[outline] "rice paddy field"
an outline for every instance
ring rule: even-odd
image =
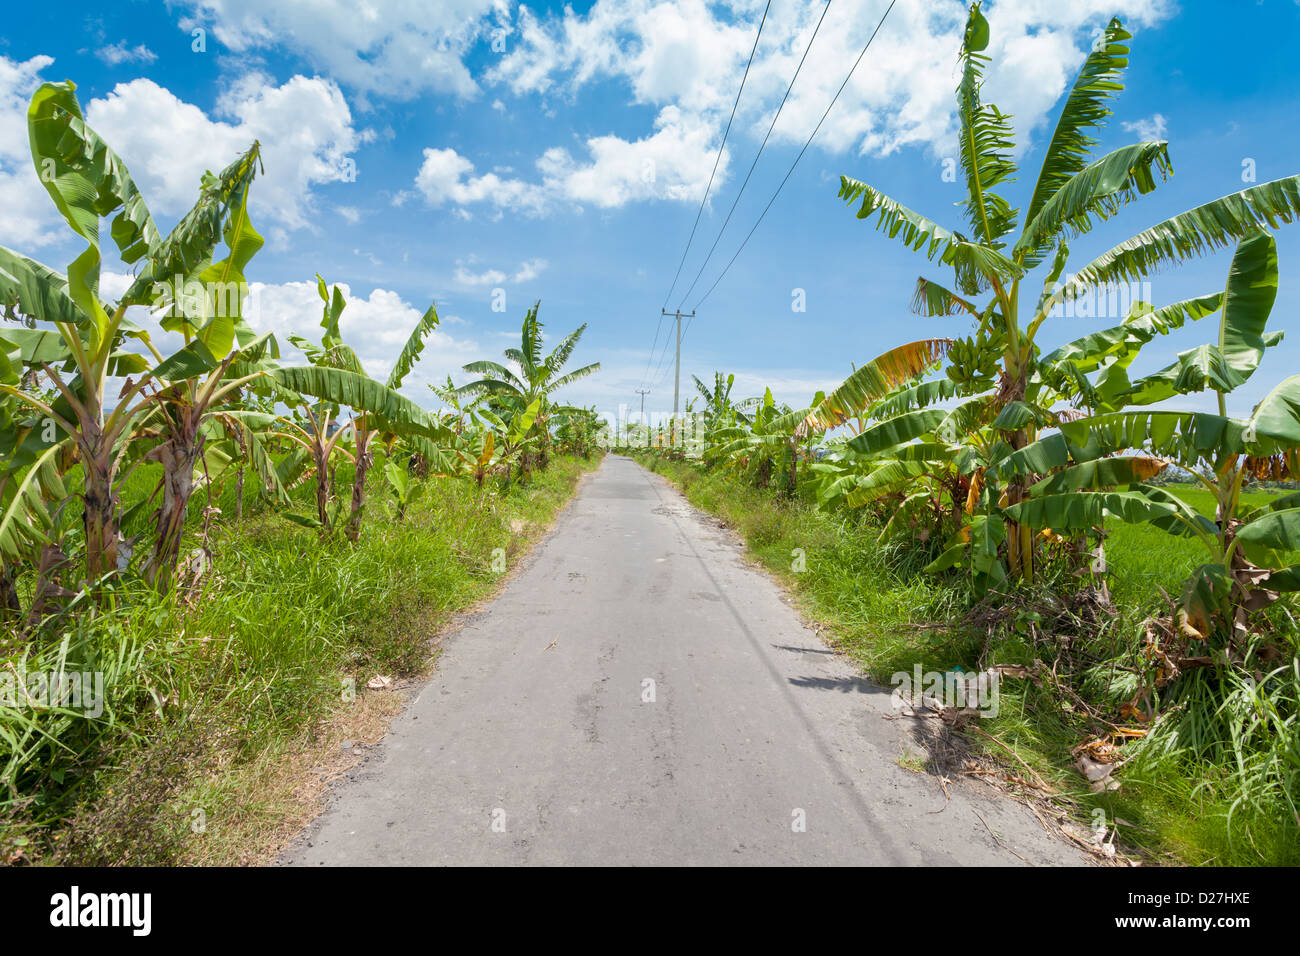
[[[1117,599],[1123,604],[1142,605],[1159,598],[1161,590],[1176,597],[1183,584],[1195,568],[1209,560],[1206,551],[1196,538],[1175,537],[1149,525],[1129,524],[1112,518],[1107,527],[1106,558],[1112,572],[1110,586]],[[1212,517],[1214,513],[1214,500],[1209,491],[1197,485],[1170,484],[1164,487],[1203,514]],[[1251,490],[1241,494],[1241,510],[1249,510],[1266,505],[1271,500],[1293,491]]]

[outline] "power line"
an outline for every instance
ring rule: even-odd
[[[797,166],[802,157],[811,144],[831,110],[853,75],[895,4],[896,0],[892,0],[851,69],[816,126],[752,228],[741,245],[710,288],[692,309],[697,310],[722,280],[743,250]]]
[[[833,0],[827,0],[826,4],[781,101],[774,115],[768,130],[738,192],[716,237],[689,288],[682,296],[682,305],[688,299],[704,271],[723,235],[764,150],[795,83],[813,43]]]
[[[671,338],[665,338],[665,345],[655,372],[655,377],[651,385],[652,388],[657,388],[666,379],[666,359],[669,346],[671,343]]]
[[[647,365],[642,378],[642,385],[648,384],[646,380],[653,360],[654,352],[657,346],[659,334],[662,326],[663,316],[661,313],[656,327],[656,331],[652,347],[647,356]]]
[[[674,290],[699,223],[726,142],[732,125],[749,71],[752,65],[761,33],[772,1],[768,0],[762,16],[751,52],[724,135],[720,144],[713,168],[693,226],[672,284],[663,304],[662,308],[666,308]]]

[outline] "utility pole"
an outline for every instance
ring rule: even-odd
[[[666,310],[660,309],[664,316],[674,316],[676,321],[676,354],[673,411],[674,419],[678,413],[679,409],[680,365],[681,321],[683,314],[678,310],[670,314]],[[693,309],[686,317],[692,318],[696,315]]]
[[[663,316],[674,315],[676,322],[676,348],[673,410],[672,425],[670,431],[670,445],[674,443],[676,423],[679,407],[680,367],[681,325],[682,314],[679,308],[673,313],[669,313],[665,310],[661,309]],[[695,314],[694,309],[689,313],[688,318],[693,318]]]
[[[650,389],[635,389],[636,392],[641,395],[641,412],[642,424],[646,426],[645,409],[645,395],[649,393]],[[647,425],[647,436],[649,434]],[[647,446],[648,444],[648,437],[647,439]]]

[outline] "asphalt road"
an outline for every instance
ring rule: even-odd
[[[335,791],[329,808],[298,840],[281,862],[298,865],[358,864],[897,865],[1082,863],[1079,853],[1048,834],[1027,809],[987,788],[958,781],[945,796],[937,777],[902,769],[911,720],[889,720],[889,692],[862,679],[803,625],[773,580],[746,564],[737,538],[691,507],[666,481],[625,458],[609,456],[497,598],[450,635],[436,672],[385,738]]]

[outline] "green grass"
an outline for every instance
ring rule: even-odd
[[[269,509],[256,509],[241,525],[227,519],[214,528],[214,565],[192,593],[161,599],[139,584],[123,583],[114,608],[67,617],[66,668],[104,671],[108,706],[103,716],[0,708],[0,851],[6,859],[19,849],[37,861],[91,864],[251,861],[266,849],[250,844],[299,809],[292,787],[276,779],[277,793],[262,790],[278,767],[312,751],[321,726],[365,702],[367,680],[377,675],[398,679],[421,675],[435,656],[434,637],[452,614],[492,594],[505,577],[492,569],[494,549],[503,549],[508,571],[569,498],[580,475],[600,463],[595,456],[589,462],[557,457],[548,470],[503,492],[489,484],[481,494],[465,479],[430,478],[424,495],[399,523],[383,501],[379,468],[374,469],[361,539],[355,548],[338,538],[326,540]],[[34,672],[57,668],[60,644],[48,639],[0,644],[0,669],[12,664]],[[189,825],[196,807],[207,817],[205,836],[197,839]],[[310,485],[295,492],[295,508],[305,514],[312,506]],[[132,477],[131,492],[148,494],[149,477]],[[343,699],[349,682],[357,688],[357,702]],[[222,512],[233,516],[233,501],[227,489]]]
[[[1177,537],[1147,525],[1134,525],[1112,520],[1107,526],[1106,557],[1112,571],[1112,589],[1117,602],[1127,605],[1146,605],[1161,600],[1161,589],[1172,596],[1178,596],[1183,583],[1197,567],[1210,561],[1209,553],[1197,538]],[[1208,490],[1201,486],[1170,484],[1166,488],[1206,516],[1214,518],[1215,500]],[[1241,497],[1242,509],[1253,509],[1289,492],[1261,491],[1245,491]]]
[[[721,474],[641,452],[637,459],[676,483],[694,505],[721,518],[747,541],[750,553],[793,589],[809,617],[828,626],[828,639],[881,683],[919,662],[926,671],[1043,661],[1050,667],[1060,652],[1055,641],[1064,633],[1073,643],[1071,654],[1096,663],[1062,676],[1062,687],[1006,678],[1002,683],[999,716],[977,722],[982,732],[970,741],[1019,775],[1026,764],[1059,793],[1055,800],[1089,825],[1100,808],[1112,826],[1118,821],[1120,843],[1152,860],[1188,864],[1300,865],[1300,729],[1295,722],[1300,699],[1300,673],[1266,681],[1249,701],[1216,717],[1212,698],[1192,699],[1196,681],[1186,681],[1181,698],[1171,701],[1172,731],[1153,735],[1151,743],[1125,749],[1133,754],[1120,772],[1121,789],[1094,795],[1073,766],[1072,748],[1098,731],[1067,695],[1078,694],[1097,710],[1112,713],[1137,684],[1122,664],[1138,655],[1142,619],[1162,601],[1156,584],[1177,595],[1185,575],[1204,560],[1197,544],[1139,527],[1119,526],[1109,535],[1107,550],[1119,614],[1081,621],[1067,607],[1052,620],[1052,609],[1063,605],[1048,587],[1015,598],[1021,613],[1011,614],[993,630],[960,623],[973,601],[959,576],[938,578],[919,571],[930,558],[924,547],[878,544],[879,528],[865,512],[825,512],[800,497],[785,498]],[[1201,508],[1198,489],[1174,489]],[[1233,714],[1255,714],[1233,732]],[[796,548],[804,552],[804,571],[794,571]],[[1296,666],[1295,628],[1291,628],[1291,667]],[[1235,732],[1243,744],[1235,750],[1229,741]]]

